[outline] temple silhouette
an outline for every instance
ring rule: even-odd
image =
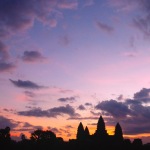
[[[86,125],[85,130],[82,123],[83,122],[80,122],[78,127],[77,130],[76,140],[80,141],[84,141],[93,142],[91,141],[97,142],[103,144],[110,143],[108,144],[120,145],[122,144],[124,140],[123,135],[122,129],[119,123],[116,124],[115,128],[114,135],[109,135],[107,132],[106,127],[105,129],[105,124],[104,120],[102,116],[100,116],[99,120],[98,118],[97,128],[94,134],[90,135],[88,127]]]
[[[103,118],[104,117],[100,116],[97,123],[97,127],[94,134],[90,135],[89,129],[86,125],[85,129],[81,121],[77,128],[77,130],[76,139],[71,139],[69,140],[71,147],[75,147],[78,149],[80,149],[81,147],[82,150],[86,148],[87,149],[110,149],[121,150],[119,149],[126,150],[133,150],[131,149],[138,150],[146,150],[150,148],[149,145],[150,144],[144,145],[143,146],[142,140],[138,138],[134,139],[132,143],[130,139],[124,139],[122,129],[118,121],[115,126],[114,135],[109,135],[105,127],[105,123]]]

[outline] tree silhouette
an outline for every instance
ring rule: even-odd
[[[141,147],[143,144],[141,139],[137,138],[138,139],[134,139],[132,144],[133,144],[134,147]]]
[[[31,134],[31,138],[30,136],[31,140],[36,141],[40,140],[41,138],[42,140],[42,130],[38,129],[36,130],[32,133]]]
[[[21,140],[24,141],[26,140],[26,138],[25,134],[21,134]]]
[[[7,126],[5,129],[0,129],[0,140],[4,140],[7,141],[11,139],[10,136],[10,127]]]
[[[54,140],[52,141],[56,140],[56,136],[53,132],[49,130],[43,131],[39,129],[35,130],[32,134],[31,132],[31,138],[30,136],[31,140],[36,141],[43,141]]]

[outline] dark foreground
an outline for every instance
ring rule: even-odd
[[[0,150],[110,150],[108,149],[117,150],[150,150],[150,144],[143,144],[141,145],[129,143],[123,143],[119,145],[112,145],[105,143],[106,144],[94,142],[92,143],[85,141],[87,142],[81,141],[71,141],[67,142],[61,141],[53,142],[55,141],[38,141],[34,142],[30,140],[23,140],[18,142],[14,141],[0,142]]]

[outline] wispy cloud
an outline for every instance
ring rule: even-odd
[[[34,93],[30,91],[25,91],[25,93],[24,91],[25,95],[32,98],[35,97],[35,93]]]
[[[148,0],[140,1],[142,0],[131,0],[133,1],[128,0],[124,1],[125,0],[108,0],[108,2],[110,5],[111,6],[117,8],[118,12],[119,11],[131,13],[130,12],[138,11],[139,12],[138,15],[134,15],[132,21],[133,26],[143,33],[144,36],[146,37],[150,37],[150,29],[149,31],[150,23],[150,10],[149,12],[150,5],[150,1]]]
[[[21,88],[34,89],[38,89],[45,88],[45,87],[37,84],[33,82],[28,80],[26,81],[20,80],[16,81],[11,79],[9,79],[12,84],[13,82],[13,86],[14,85],[17,87]]]
[[[150,29],[149,31],[150,24],[150,20],[149,22],[150,18],[150,14],[149,14],[145,17],[139,17],[133,18],[133,23],[134,27],[135,27],[143,33],[145,37],[150,37]]]

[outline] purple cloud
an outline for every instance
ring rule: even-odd
[[[6,128],[4,127],[8,126],[12,129],[16,127],[17,127],[18,123],[16,122],[11,119],[5,118],[7,117],[0,116],[0,128]]]
[[[47,110],[43,110],[40,108],[32,108],[31,110],[25,111],[20,111],[16,114],[20,115],[27,116],[44,117],[54,117],[54,118],[58,116],[62,116],[62,115],[66,114],[70,116],[79,116],[79,114],[75,113],[75,109],[71,106],[69,104],[65,106],[55,107]]]
[[[86,110],[86,109],[83,105],[79,105],[78,109],[81,110]]]
[[[134,95],[134,99],[140,101],[141,102],[145,102],[146,103],[150,102],[150,89],[144,88],[142,89],[138,92],[137,91]]]
[[[55,107],[50,109],[50,112],[56,114],[54,113],[58,114],[56,115],[67,114],[71,116],[78,116],[77,112],[76,114],[74,108],[68,104],[65,106]]]
[[[97,109],[99,109],[107,112],[113,116],[115,118],[125,118],[130,111],[127,106],[123,103],[122,102],[118,102],[115,100],[110,100],[108,101],[103,101],[99,103],[99,104],[94,107]]]
[[[96,24],[97,27],[101,30],[107,33],[112,33],[114,30],[114,28],[110,26],[99,21],[97,21]]]
[[[63,102],[72,102],[76,101],[76,97],[67,97],[65,98],[59,98],[58,101]]]
[[[60,9],[75,9],[78,7],[78,3],[77,0],[70,1],[66,0],[56,1],[58,0],[43,0],[45,1],[33,0],[28,1],[26,0],[6,0],[1,0],[0,3],[0,25],[1,23],[0,30],[0,37],[4,38],[12,35],[26,30],[30,28],[34,25],[35,20],[37,20],[47,25],[49,25],[53,27],[55,27],[57,23],[57,19],[59,18],[60,14],[59,8]]]
[[[85,103],[86,106],[92,106],[92,103],[87,103],[89,102]]]
[[[9,79],[11,83],[12,83],[17,87],[31,89],[37,89],[44,88],[44,86],[41,86],[35,83],[28,80],[26,81],[19,80],[17,81],[10,79]]]
[[[123,100],[124,98],[122,94],[121,94],[116,98],[119,100]]]
[[[38,21],[44,22],[48,21],[49,12],[50,13],[52,12],[52,8],[56,5],[56,1],[51,1],[47,0],[43,1],[33,0],[28,1],[24,0],[14,0],[13,2],[10,0],[4,1],[6,0],[1,0],[0,3],[0,25],[1,23],[0,29],[1,37],[7,35],[7,34],[11,35],[21,31],[26,30],[32,27],[34,23],[35,19],[40,20]]]
[[[0,72],[9,72],[15,69],[16,67],[13,63],[1,62],[0,63]]]
[[[22,60],[26,62],[37,62],[42,61],[46,59],[46,57],[42,56],[42,54],[40,52],[36,51],[25,51],[23,57],[22,55]]]

